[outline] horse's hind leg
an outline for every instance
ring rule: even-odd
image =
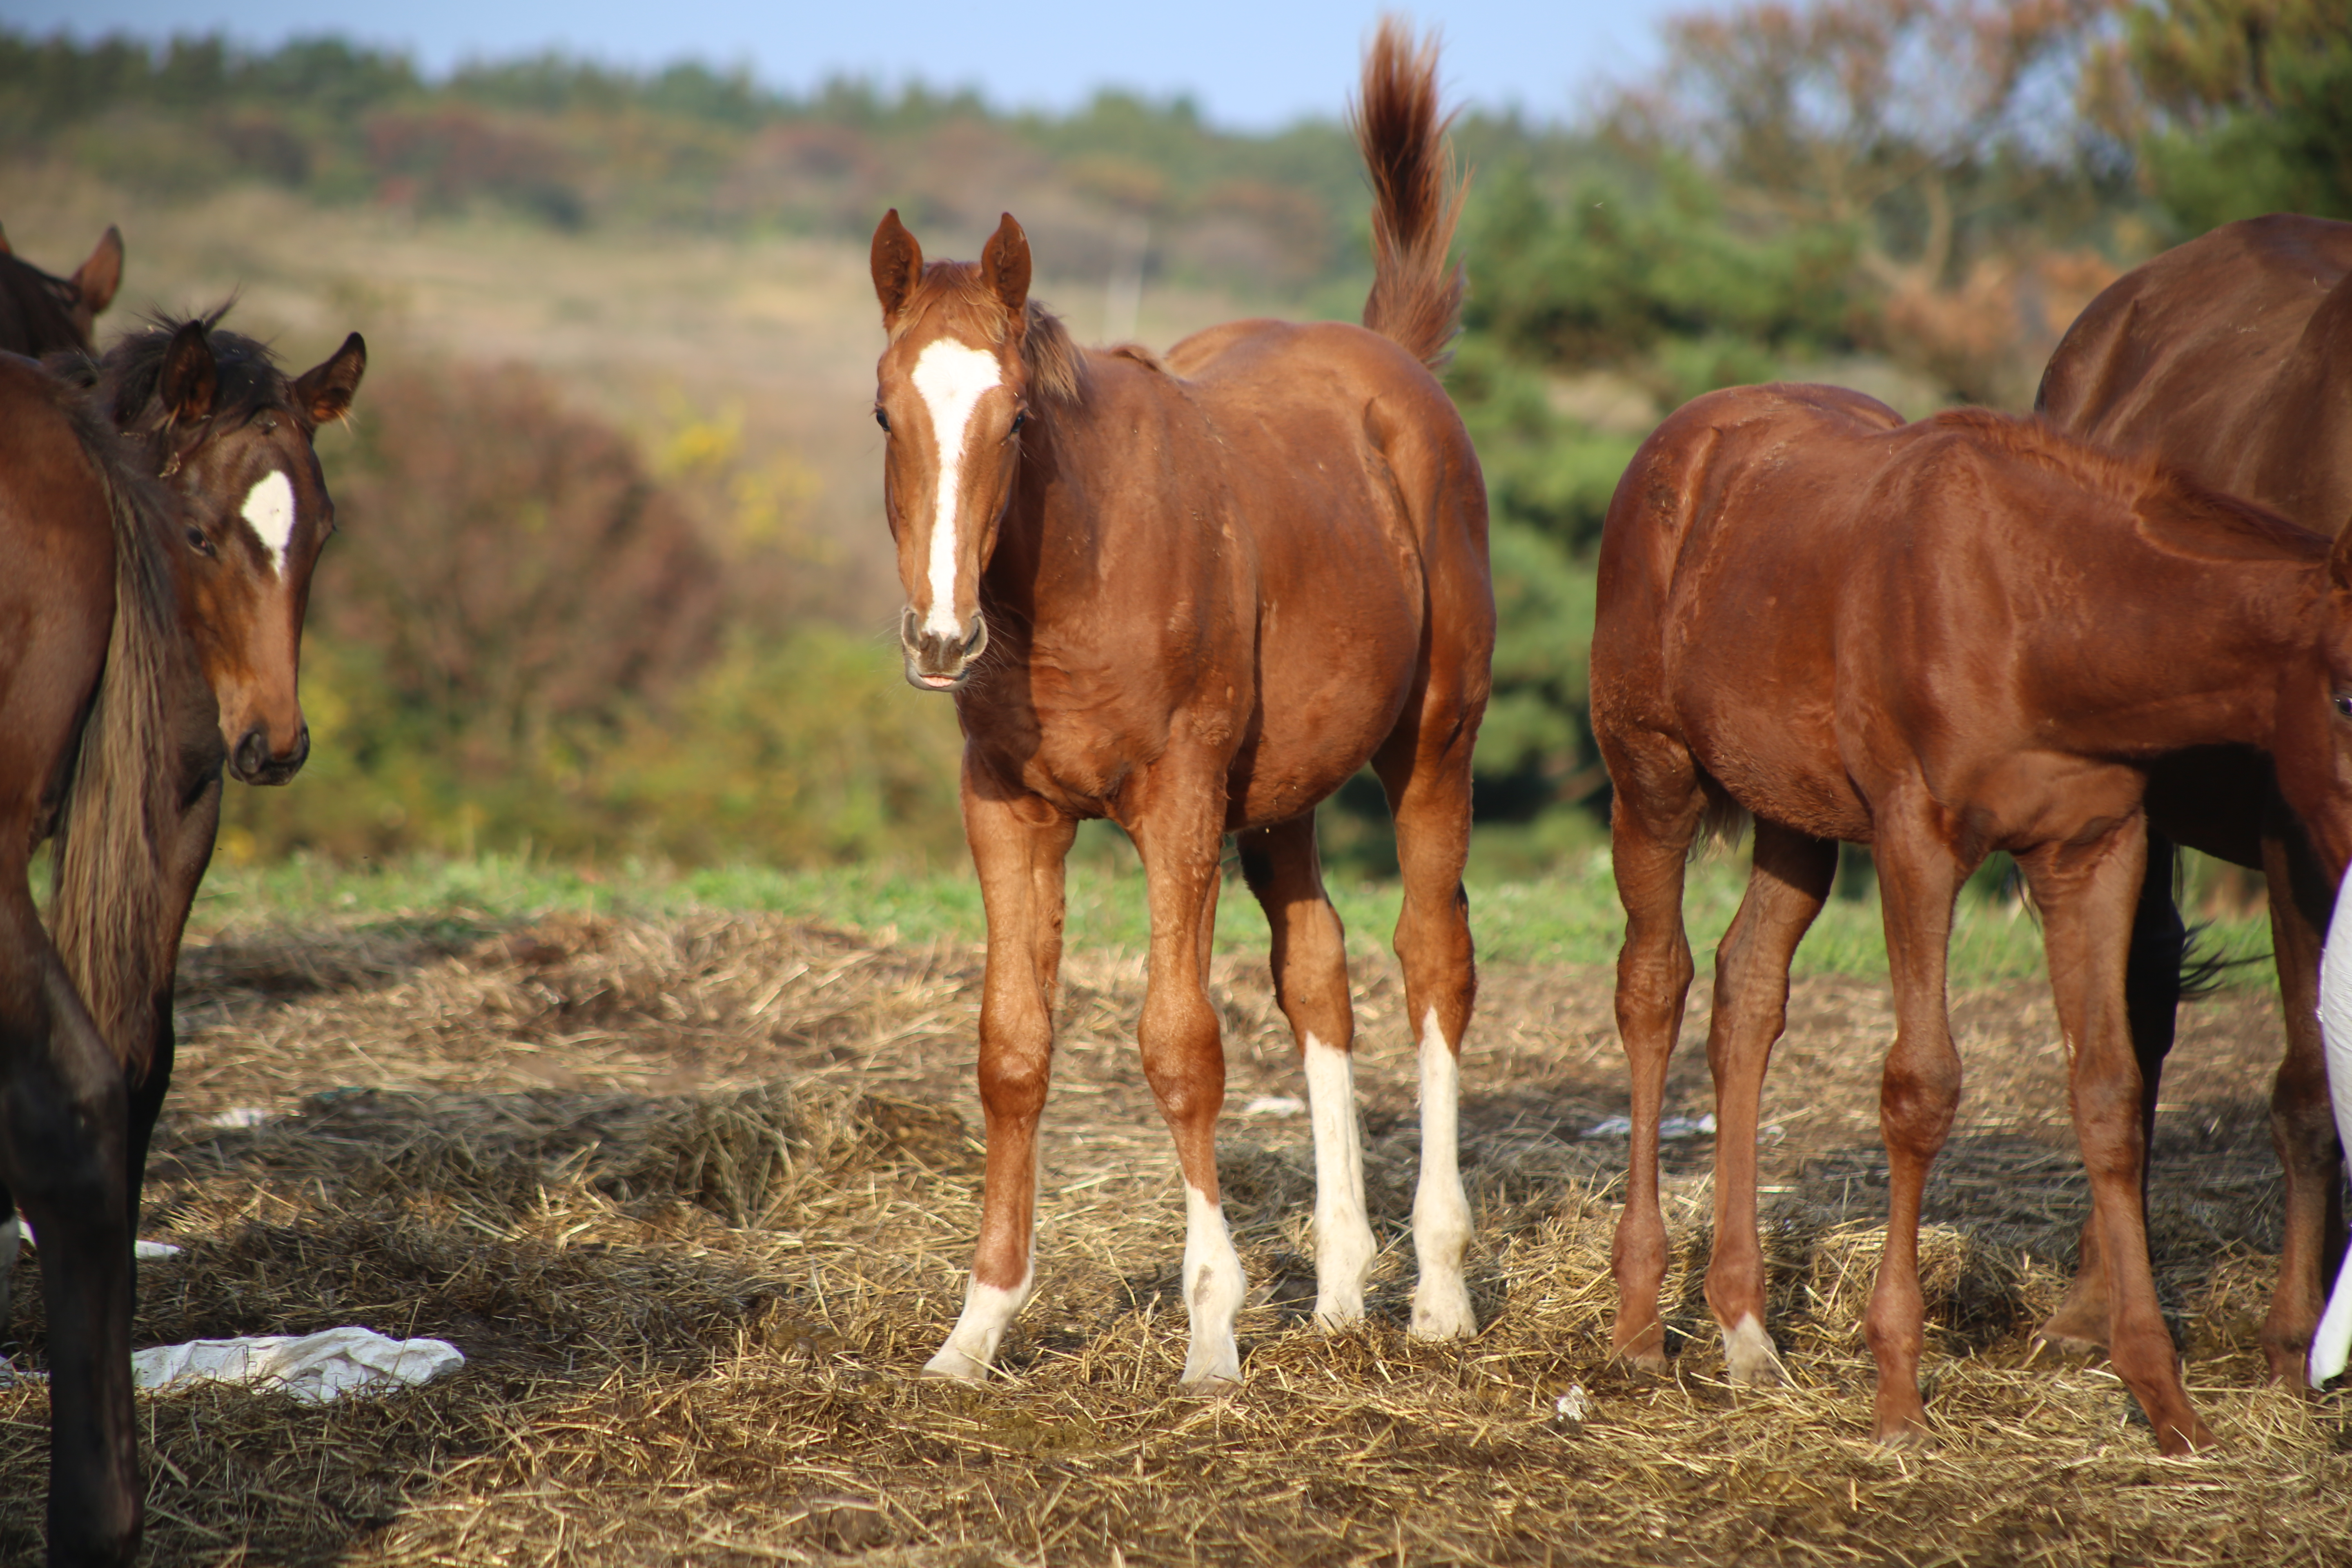
[[[923,1368],[926,1374],[977,1381],[986,1375],[1003,1334],[1032,1291],[1038,1172],[1037,1134],[1050,1075],[1054,1005],[1064,918],[1064,860],[1076,825],[1037,797],[1007,794],[975,775],[968,761],[962,787],[966,827],[988,920],[988,950],[981,1012],[978,1077],[985,1123],[986,1159],[981,1229],[962,1310],[946,1342]]]
[[[1477,1327],[1462,1265],[1472,1219],[1459,1171],[1459,1056],[1475,995],[1475,970],[1462,873],[1467,856],[1471,819],[1471,755],[1478,712],[1465,712],[1433,683],[1416,705],[1413,720],[1392,733],[1372,763],[1387,793],[1396,829],[1402,904],[1393,942],[1404,976],[1408,1016],[1418,1026],[1422,1130],[1421,1165],[1412,1215],[1417,1271],[1409,1331],[1417,1338],[1447,1339],[1471,1334]]]
[[[1631,1079],[1627,1191],[1613,1240],[1612,1265],[1620,1300],[1612,1340],[1614,1352],[1637,1365],[1662,1370],[1666,1363],[1660,1300],[1668,1254],[1658,1186],[1659,1123],[1667,1067],[1679,1033],[1695,969],[1682,915],[1685,862],[1702,819],[1705,799],[1695,762],[1678,740],[1652,731],[1622,729],[1611,722],[1605,710],[1597,711],[1595,728],[1614,788],[1612,815],[1612,870],[1627,925],[1617,964],[1614,1010]]]
[[[2168,837],[2150,832],[2147,868],[2135,908],[2125,979],[2126,1011],[2133,1049],[2141,1074],[2143,1138],[2152,1140],[2161,1068],[2174,1043],[2187,933],[2172,894],[2172,872],[2176,850]],[[2063,1353],[2081,1354],[2105,1348],[2111,1313],[2109,1284],[2095,1213],[2084,1220],[2076,1273],[2064,1300],[2034,1332],[2035,1339]]]
[[[2179,1376],[2177,1350],[2159,1312],[2147,1247],[2142,1193],[2147,1152],[2141,1078],[2122,1006],[2130,910],[2143,872],[2143,819],[2136,816],[2101,839],[2083,846],[2051,845],[2021,859],[2044,915],[2048,964],[2063,1031],[2072,1048],[2071,1100],[2094,1204],[2110,1296],[2110,1365],[2137,1397],[2165,1453],[2177,1455],[2211,1443],[2211,1435],[2189,1405]]]
[[[0,1173],[40,1236],[51,1382],[51,1479],[47,1515],[51,1563],[127,1563],[137,1552],[142,1499],[130,1380],[131,1247],[125,1192],[125,1093],[121,1065],[99,1037],[51,947],[31,904],[23,858],[0,867]]]
[[[1706,1297],[1723,1332],[1727,1366],[1732,1381],[1755,1384],[1783,1381],[1781,1369],[1765,1324],[1766,1285],[1757,1219],[1757,1146],[1762,1088],[1771,1049],[1785,1026],[1790,960],[1829,894],[1837,866],[1837,844],[1760,820],[1756,823],[1752,873],[1739,910],[1718,951],[1708,1049],[1717,1099],[1715,1236]]]
[[[1316,1321],[1327,1330],[1345,1328],[1362,1320],[1365,1284],[1376,1249],[1365,1206],[1361,1146],[1352,1077],[1352,1019],[1341,922],[1324,892],[1311,811],[1285,824],[1236,836],[1244,876],[1265,911],[1271,932],[1271,964],[1277,998],[1301,1051],[1316,1153],[1317,1195],[1314,1215],[1318,1288]]]

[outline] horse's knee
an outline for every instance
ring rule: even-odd
[[[1164,1115],[1172,1121],[1182,1122],[1213,1118],[1223,1105],[1224,1078],[1220,1024],[1216,1014],[1202,995],[1148,997],[1138,1032],[1146,1078]]]

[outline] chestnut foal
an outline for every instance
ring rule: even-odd
[[[877,367],[887,510],[908,605],[900,625],[908,681],[954,695],[966,742],[961,796],[990,933],[977,1067],[988,1141],[983,1218],[962,1314],[928,1373],[978,1380],[1033,1286],[1039,1118],[1047,1091],[1067,851],[1080,819],[1110,817],[1132,836],[1147,874],[1152,940],[1139,1041],[1144,1069],[1172,1134],[1188,1198],[1182,1288],[1192,1327],[1186,1383],[1238,1379],[1234,1321],[1245,1288],[1220,1203],[1213,1136],[1224,1093],[1220,1024],[1205,986],[1223,835],[1237,836],[1245,879],[1268,912],[1276,993],[1303,1052],[1317,1152],[1318,1321],[1332,1329],[1359,1321],[1375,1242],[1366,1215],[1350,1064],[1352,1026],[1340,924],[1321,885],[1313,808],[1369,762],[1384,784],[1395,819],[1404,899],[1395,941],[1420,1040],[1423,1143],[1413,1222],[1419,1268],[1412,1330],[1443,1339],[1475,1328],[1461,1264],[1470,1217],[1455,1160],[1457,1058],[1475,986],[1462,873],[1469,836],[1472,747],[1488,693],[1494,625],[1483,479],[1462,421],[1432,372],[1457,326],[1461,282],[1444,260],[1454,221],[1431,49],[1388,25],[1369,57],[1357,131],[1376,188],[1376,276],[1362,327],[1240,321],[1187,338],[1160,360],[1138,348],[1082,352],[1030,295],[1031,250],[1008,214],[974,264],[929,263],[893,210],[877,228],[871,267],[890,341]]]
[[[1872,844],[1879,868],[1897,1022],[1881,1093],[1891,1182],[1887,1242],[1864,1327],[1879,1368],[1874,1431],[1891,1444],[1924,1435],[1916,1229],[1926,1173],[1951,1127],[1961,1084],[1944,1002],[1946,952],[1958,888],[1991,849],[2015,854],[2039,906],[2107,1284],[2112,1363],[2171,1454],[2211,1441],[2187,1400],[2149,1269],[2141,1184],[2147,1147],[2125,980],[2147,853],[2149,777],[2170,757],[2229,746],[2263,754],[2331,877],[2352,858],[2352,551],[2147,460],[2117,460],[2034,423],[1964,410],[1906,425],[1885,405],[1838,388],[1767,385],[1709,394],[1677,411],[1643,445],[1617,489],[1604,529],[1592,666],[1593,724],[1615,787],[1612,843],[1628,929],[1618,968],[1617,1016],[1633,1072],[1631,1174],[1612,1262],[1620,1296],[1615,1347],[1636,1363],[1664,1363],[1658,1298],[1666,1259],[1656,1171],[1661,1093],[1694,968],[1681,913],[1685,859],[1711,803],[1754,816],[1755,871],[1718,954],[1708,1049],[1717,1101],[1715,1249],[1706,1288],[1736,1381],[1777,1381],[1757,1226],[1755,1144],[1763,1073],[1785,1019],[1789,961],[1830,890],[1839,840]]]

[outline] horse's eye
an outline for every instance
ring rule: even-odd
[[[877,423],[882,430],[887,433],[890,428],[889,421],[887,413],[883,408],[877,406],[874,411],[874,416]]]
[[[1012,431],[1016,434],[1021,431],[1026,422],[1028,416],[1025,410],[1017,410],[1012,420],[1011,426]]]
[[[2333,699],[2335,708],[2338,714],[2347,719],[2352,719],[2352,692],[2337,692]]]
[[[192,525],[186,531],[187,540],[191,547],[208,558],[216,556],[215,546],[201,530]]]

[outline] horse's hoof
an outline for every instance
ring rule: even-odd
[[[2104,1354],[2107,1349],[2108,1313],[2105,1307],[2087,1308],[2071,1302],[2063,1304],[2032,1332],[2034,1341],[2063,1359],[2080,1359]]]
[[[1658,1378],[1667,1376],[1671,1371],[1671,1359],[1660,1350],[1628,1349],[1614,1352],[1616,1361],[1629,1372],[1644,1377]]]
[[[1759,1321],[1752,1316],[1743,1318],[1739,1323],[1724,1331],[1724,1352],[1728,1380],[1734,1384],[1753,1386],[1780,1386],[1790,1382],[1772,1341]]]
[[[975,1384],[985,1383],[989,1373],[988,1365],[950,1343],[940,1350],[922,1368],[922,1376]]]
[[[1895,1453],[1909,1454],[1925,1453],[1936,1448],[1937,1440],[1923,1422],[1906,1420],[1874,1433],[1874,1439],[1879,1446]]]
[[[1229,1350],[1220,1358],[1208,1358],[1205,1364],[1195,1365],[1190,1359],[1180,1382],[1188,1392],[1203,1394],[1215,1394],[1237,1388],[1241,1381],[1237,1355]]]
[[[1413,1339],[1443,1341],[1467,1337],[1475,1333],[1477,1325],[1466,1289],[1457,1281],[1439,1286],[1425,1282],[1414,1293],[1409,1333]]]
[[[1361,1324],[1366,1317],[1361,1295],[1358,1294],[1352,1298],[1326,1300],[1318,1300],[1314,1314],[1315,1326],[1325,1333],[1339,1333],[1347,1331]]]
[[[2219,1440],[2210,1427],[2192,1414],[2188,1416],[2186,1426],[2168,1421],[2158,1427],[2158,1443],[2160,1453],[2168,1458],[2189,1458],[2210,1453],[2219,1446]]]

